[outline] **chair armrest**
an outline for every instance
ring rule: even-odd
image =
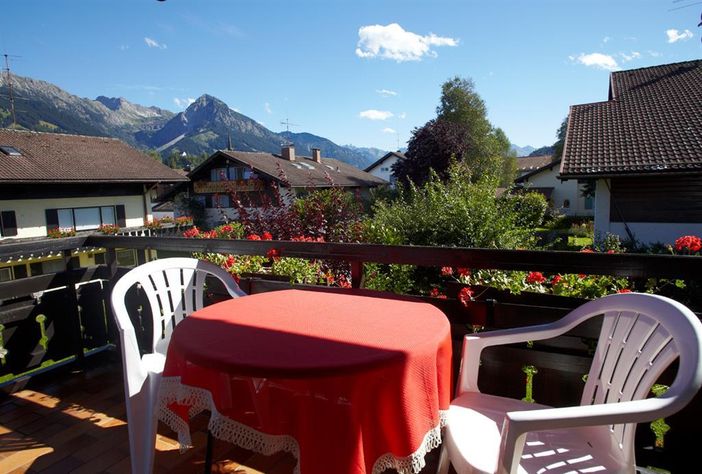
[[[141,392],[144,383],[148,375],[147,371],[142,363],[140,351],[134,329],[131,327],[119,329],[122,348],[121,348],[123,364],[125,386],[129,397],[131,397]]]
[[[519,464],[527,433],[532,431],[536,431],[589,426],[645,422],[669,415],[677,409],[672,398],[665,397],[614,403],[543,409],[508,412],[505,417],[502,430],[498,472],[515,473]]]
[[[571,324],[564,318],[553,323],[541,325],[531,326],[466,335],[464,340],[461,371],[457,388],[457,396],[467,391],[479,392],[477,381],[482,350],[487,347],[491,346],[538,340],[548,339],[565,333],[578,323]]]

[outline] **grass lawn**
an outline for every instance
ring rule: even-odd
[[[571,246],[576,247],[580,247],[591,246],[593,243],[593,239],[589,237],[584,237],[568,236],[568,245]]]

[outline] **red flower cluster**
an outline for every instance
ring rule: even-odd
[[[466,277],[470,276],[471,273],[469,268],[461,267],[460,266],[457,270],[459,276],[462,277]]]
[[[278,261],[277,260],[280,258],[280,251],[277,249],[270,249],[267,253],[266,255],[269,259]]]
[[[264,231],[262,234],[262,240],[273,240],[273,237],[271,233],[267,231]]]
[[[444,276],[451,276],[453,273],[453,268],[449,266],[446,266],[441,268],[441,275]]]
[[[546,281],[546,279],[542,273],[540,272],[530,272],[527,276],[526,278],[526,282],[532,284],[538,284],[542,283]]]
[[[562,275],[558,274],[554,276],[551,281],[551,285],[554,286],[558,284],[562,279]]]
[[[474,293],[471,288],[467,287],[463,287],[459,292],[458,295],[458,299],[464,307],[467,307],[469,302],[472,301]]]
[[[228,270],[229,269],[235,264],[236,260],[234,256],[229,254],[226,260],[223,265],[224,268]]]
[[[196,227],[192,227],[192,228],[187,230],[183,232],[183,237],[189,238],[193,238],[201,236],[200,235],[200,230]]]
[[[248,241],[249,240],[261,240],[261,238],[259,235],[255,234],[250,234],[246,237]]]
[[[631,293],[632,291],[632,290],[627,288],[623,288],[618,290],[617,293]]]
[[[320,236],[321,237],[308,237],[300,235],[301,236],[296,236],[291,238],[292,241],[307,242],[318,242],[322,243],[325,242],[324,238]]]
[[[430,290],[429,296],[440,299],[447,299],[447,296],[444,294],[440,292],[438,288],[435,287]]]
[[[686,250],[691,253],[700,251],[702,248],[702,240],[696,236],[689,235],[687,236],[683,236],[675,240],[674,249],[678,251]]]
[[[351,288],[351,284],[348,280],[345,275],[340,275],[337,281],[338,285],[342,288]]]

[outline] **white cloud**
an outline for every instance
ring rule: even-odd
[[[607,36],[605,36],[602,40],[603,43],[608,43],[611,39],[611,37]]]
[[[592,53],[588,54],[582,53],[580,55],[574,56],[569,56],[569,59],[574,62],[590,67],[612,71],[619,69],[619,65],[613,56],[600,53]]]
[[[662,55],[662,53],[653,50],[649,50],[648,53],[651,57],[661,57]]]
[[[181,108],[185,108],[187,107],[194,102],[195,102],[195,99],[190,97],[186,98],[177,98],[177,97],[173,99],[173,100],[177,107]]]
[[[120,45],[119,49],[122,51],[125,51],[129,49],[129,45]]]
[[[144,41],[146,45],[150,48],[167,49],[167,45],[165,44],[160,43],[153,39],[148,37],[144,37]]]
[[[267,112],[265,113],[271,114],[273,113],[269,102],[265,102],[264,105],[264,110]]]
[[[690,30],[686,29],[682,31],[675,29],[667,29],[666,34],[668,39],[668,43],[674,43],[678,41],[685,41],[691,39],[694,35]]]
[[[620,53],[620,56],[624,62],[628,62],[641,57],[641,53],[637,51],[633,51],[629,54],[624,53]]]
[[[394,134],[397,133],[396,130],[395,130],[391,128],[387,127],[382,129],[382,133],[390,134]]]
[[[372,58],[391,59],[398,62],[411,61],[420,61],[424,56],[436,57],[437,53],[430,48],[442,46],[458,46],[458,40],[450,37],[441,37],[432,33],[424,36],[404,30],[399,24],[393,23],[385,26],[381,25],[373,25],[363,26],[358,30],[359,39],[355,53],[360,58]]]
[[[383,97],[387,97],[396,96],[399,94],[395,91],[386,89],[380,89],[375,91]]]
[[[398,114],[398,118],[403,119],[405,119],[407,116],[406,112],[401,112],[403,113]]]
[[[389,111],[384,111],[372,109],[367,110],[359,112],[359,117],[371,120],[385,120],[389,118],[393,117],[393,113]]]

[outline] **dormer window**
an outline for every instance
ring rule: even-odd
[[[21,156],[21,152],[16,148],[12,146],[4,145],[0,145],[0,151],[4,154],[8,156]]]

